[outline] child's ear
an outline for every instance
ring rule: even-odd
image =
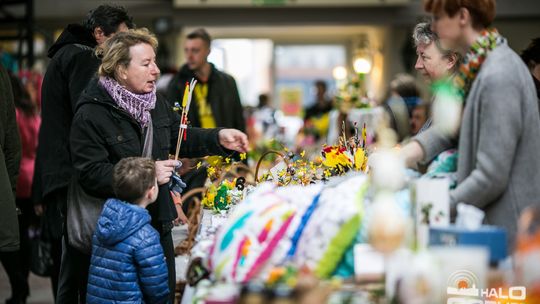
[[[153,197],[156,190],[157,192],[157,187],[153,186],[149,188],[146,193],[146,198],[150,200],[154,198]]]

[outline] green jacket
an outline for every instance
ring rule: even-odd
[[[4,67],[0,64],[0,252],[14,251],[19,249],[19,236],[18,221],[15,200],[15,189],[21,155],[21,149],[18,129],[16,121],[16,117],[12,89],[9,77]]]

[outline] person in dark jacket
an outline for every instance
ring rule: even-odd
[[[88,280],[87,299],[87,304],[116,303],[166,303],[169,297],[169,293],[167,269],[160,241],[159,233],[150,225],[151,219],[146,207],[151,204],[157,199],[158,191],[155,163],[149,158],[129,157],[121,160],[113,167],[113,187],[116,197],[107,200],[97,223],[96,230],[93,236],[92,253]]]
[[[312,106],[306,109],[304,117],[304,120],[308,120],[314,117],[317,118],[324,114],[329,113],[332,109],[332,101],[327,95],[327,83],[323,80],[316,80],[314,84],[316,90],[315,101]]]
[[[180,118],[167,101],[156,94],[156,81],[160,72],[155,62],[156,38],[145,29],[140,29],[116,34],[103,45],[103,59],[98,71],[99,79],[93,79],[79,100],[71,131],[70,140],[71,153],[79,184],[87,193],[96,197],[107,198],[114,196],[112,185],[112,167],[123,158],[137,156],[150,157],[156,160],[156,169],[159,191],[157,202],[148,207],[152,220],[152,224],[160,234],[160,239],[167,261],[170,290],[174,290],[175,282],[174,253],[171,232],[173,222],[181,211],[181,206],[175,205],[170,194],[168,184],[175,168],[179,166],[179,161],[169,160],[169,154],[175,154]],[[217,128],[212,129],[188,128],[186,137],[180,149],[180,156],[199,157],[210,155],[227,155],[234,151],[245,152],[248,146],[247,137],[241,130]],[[175,294],[171,293],[171,304]]]
[[[213,64],[208,62],[207,58],[210,53],[211,39],[210,35],[203,29],[198,29],[187,35],[184,50],[185,56],[187,61],[174,76],[170,82],[167,89],[167,97],[172,106],[176,102],[181,103],[184,93],[185,86],[193,77],[198,81],[193,94],[193,102],[187,117],[192,126],[206,128],[220,127],[233,128],[244,131],[246,127],[238,90],[234,78],[226,73],[218,70]]]
[[[207,60],[210,53],[211,38],[207,31],[201,28],[192,32],[187,35],[184,47],[184,54],[187,61],[173,77],[167,87],[167,97],[172,106],[176,102],[182,103],[186,83],[195,78],[198,82],[193,93],[193,100],[188,115],[189,124],[194,127],[210,128],[217,127],[234,128],[245,132],[246,126],[242,105],[236,83],[232,76],[218,69]],[[187,170],[186,168],[195,168],[193,160],[183,159],[185,173],[182,176],[188,185],[185,191],[203,186],[206,179],[206,168]],[[233,159],[239,160],[238,155],[232,154]]]
[[[13,95],[13,99],[16,111],[16,118],[21,146],[21,158],[19,172],[16,187],[16,206],[19,211],[18,215],[19,233],[19,250],[11,252],[8,254],[0,254],[0,259],[8,275],[11,286],[12,297],[5,302],[9,303],[24,303],[29,293],[28,276],[29,276],[31,256],[31,246],[29,236],[29,229],[30,225],[36,222],[34,210],[29,198],[32,180],[35,157],[35,149],[37,145],[37,136],[40,121],[39,110],[37,100],[32,98],[22,81],[16,76],[11,73],[9,73]]]
[[[540,106],[540,36],[531,40],[531,42],[526,49],[523,50],[520,55],[522,59],[528,67],[534,82]]]
[[[125,30],[134,26],[131,18],[123,8],[105,5],[101,5],[90,12],[82,25],[76,24],[69,24],[48,51],[48,55],[51,59],[44,77],[42,88],[42,124],[40,130],[36,161],[36,165],[32,196],[35,203],[41,203],[44,207],[44,215],[49,222],[50,234],[53,239],[52,252],[54,263],[54,270],[51,276],[53,292],[58,303],[75,303],[77,287],[78,281],[78,275],[86,267],[77,268],[82,265],[78,260],[78,253],[66,244],[66,253],[61,259],[65,260],[60,272],[62,224],[62,212],[65,212],[67,197],[67,187],[73,172],[69,149],[69,134],[77,100],[89,81],[96,72],[100,62],[99,58],[94,54],[94,48],[102,43],[115,32]],[[61,271],[60,283],[58,277]]]
[[[18,175],[21,156],[21,149],[19,135],[17,128],[16,115],[11,84],[9,76],[4,66],[0,63],[0,195],[0,257],[3,265],[10,278],[14,280],[17,269],[13,269],[8,261],[12,261],[18,259],[19,241],[19,228],[15,201],[16,193],[16,184]],[[17,297],[22,296],[18,294],[14,293],[7,303],[16,303]],[[9,280],[13,290],[17,283],[13,280]]]

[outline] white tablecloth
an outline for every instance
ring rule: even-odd
[[[196,238],[194,239],[198,242],[205,240],[211,240],[214,236],[219,227],[228,219],[225,215],[217,214],[212,210],[203,209],[200,223]],[[188,285],[186,285],[183,295],[181,303],[186,304],[192,303],[192,299],[195,293],[195,288]],[[185,259],[185,257],[176,257],[175,263],[186,264],[184,270],[187,270],[187,266],[189,265],[189,259]],[[178,264],[176,269],[177,275],[177,280],[178,278],[179,266]],[[200,256],[201,252],[196,252]]]

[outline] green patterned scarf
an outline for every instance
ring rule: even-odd
[[[465,56],[464,60],[459,69],[457,74],[453,79],[453,87],[457,90],[457,94],[464,102],[474,81],[480,70],[482,65],[490,52],[496,47],[504,43],[505,39],[499,33],[495,28],[482,31],[480,36],[471,46],[469,51]]]

